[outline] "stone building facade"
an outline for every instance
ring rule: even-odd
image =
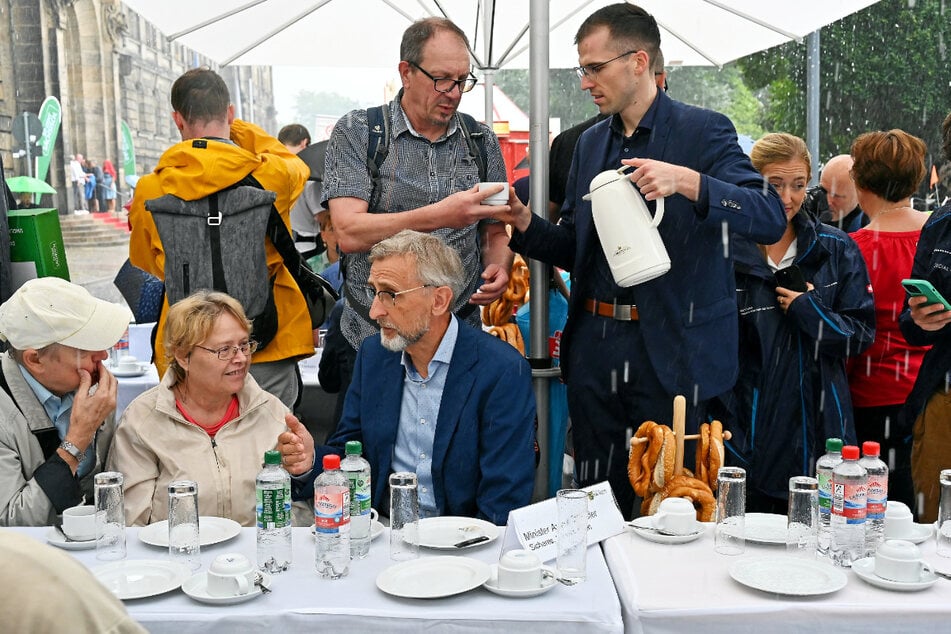
[[[63,211],[76,208],[66,177],[69,158],[78,152],[101,163],[107,158],[121,171],[120,124],[124,120],[131,130],[136,160],[136,176],[151,172],[165,148],[181,140],[171,118],[170,89],[175,79],[189,68],[207,65],[221,74],[230,87],[237,115],[277,134],[270,67],[218,67],[214,62],[168,39],[152,25],[126,7],[120,0],[0,0],[0,147],[7,176],[27,173],[26,160],[12,156],[19,147],[12,134],[14,118],[24,112],[37,113],[46,96],[56,96],[62,107],[62,122],[50,165],[48,181],[59,193],[42,201]],[[131,191],[120,171],[120,199],[125,203]]]

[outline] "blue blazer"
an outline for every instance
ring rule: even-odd
[[[530,504],[534,485],[535,469],[534,444],[535,403],[529,364],[513,347],[492,336],[460,323],[437,419],[432,462],[435,501],[441,515],[478,517],[502,526],[506,523],[509,511]],[[347,441],[358,440],[363,443],[364,456],[371,465],[372,502],[375,508],[388,509],[388,482],[399,423],[404,374],[400,353],[391,352],[382,347],[378,335],[365,338],[360,348],[338,429],[326,444],[316,448],[316,464],[321,465],[323,455],[330,453],[342,454]],[[295,483],[295,500],[313,496],[313,482],[319,469],[314,469],[305,483]]]
[[[602,171],[621,167],[618,156],[610,151],[613,118],[605,119],[583,133],[576,148],[566,189],[567,197],[558,226],[534,216],[525,233],[514,232],[511,249],[571,271],[572,289],[568,320],[561,342],[562,371],[567,381],[574,370],[569,364],[574,325],[588,298],[609,301],[633,292],[651,365],[667,392],[706,400],[732,387],[737,375],[738,328],[733,269],[728,235],[731,231],[765,245],[780,239],[787,224],[783,206],[773,187],[768,186],[738,145],[736,133],[729,119],[719,113],[681,104],[659,90],[648,146],[639,156],[691,168],[701,174],[700,198],[695,203],[678,194],[666,198],[664,218],[658,228],[672,262],[669,273],[626,290],[615,286],[615,297],[594,297],[595,258],[604,258],[593,221],[590,202],[582,199],[594,177]],[[578,345],[612,345],[608,342],[582,342]]]

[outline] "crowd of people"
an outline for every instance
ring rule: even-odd
[[[70,161],[68,167],[68,179],[72,187],[73,199],[76,204],[75,213],[87,213],[112,212],[116,211],[117,187],[117,173],[115,167],[109,159],[105,159],[101,166],[94,160],[90,158],[84,158],[82,154],[76,154]]]
[[[826,217],[810,206],[811,157],[802,139],[786,133],[766,134],[746,156],[731,122],[721,114],[681,103],[667,95],[657,22],[637,5],[618,3],[594,11],[577,32],[580,87],[591,94],[600,116],[555,145],[571,154],[551,218],[534,215],[511,187],[506,205],[480,204],[500,189],[477,185],[506,179],[501,149],[490,127],[459,115],[459,101],[474,85],[466,34],[449,20],[429,17],[404,32],[398,67],[403,87],[386,107],[355,110],[340,120],[314,164],[307,128],[287,125],[276,138],[236,117],[225,82],[207,67],[188,70],[171,87],[172,118],[183,139],[164,152],[153,173],[139,180],[129,215],[131,264],[188,290],[184,299],[164,302],[153,339],[160,384],[142,394],[114,421],[117,382],[103,362],[129,322],[129,313],[55,277],[29,281],[0,307],[0,336],[8,345],[0,363],[0,525],[50,525],[66,507],[90,501],[90,477],[104,468],[124,473],[127,523],[141,526],[167,517],[167,483],[180,478],[198,480],[200,513],[253,524],[253,482],[265,450],[277,447],[292,478],[301,523],[313,520],[307,507],[323,455],[341,454],[347,441],[360,440],[372,469],[373,505],[386,511],[388,474],[401,470],[418,474],[421,515],[466,515],[504,524],[510,511],[530,503],[535,475],[535,408],[531,367],[516,350],[481,330],[480,309],[504,295],[516,252],[570,272],[570,296],[560,351],[579,486],[608,480],[626,517],[638,507],[626,470],[630,432],[646,420],[670,422],[674,395],[687,396],[687,433],[716,417],[732,432],[726,462],[747,468],[750,487],[748,509],[784,513],[788,477],[811,472],[827,437],[880,441],[893,467],[892,494],[933,520],[938,469],[947,465],[951,312],[922,298],[906,299],[901,278],[924,278],[951,297],[947,208],[929,216],[913,209],[910,200],[924,178],[924,143],[902,130],[861,134],[846,155],[831,159],[820,176]],[[239,187],[266,192],[259,237],[273,331],[264,337],[260,320],[222,288],[191,287],[194,270],[169,268],[175,251],[193,239],[156,221],[156,200],[172,197],[186,206]],[[672,261],[669,273],[640,284],[622,288],[612,277],[585,195],[595,174],[622,166],[651,209],[663,197],[667,214],[658,229]],[[302,393],[297,361],[312,355],[322,328],[328,327],[320,382],[340,394],[336,428],[321,445],[293,413]],[[317,321],[278,238],[309,234],[322,269],[342,296],[336,307]],[[75,191],[116,177],[108,160],[101,168],[77,155],[70,165]],[[253,248],[217,237],[207,256]],[[943,130],[951,161],[951,115]]]

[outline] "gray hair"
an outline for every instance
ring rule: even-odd
[[[450,288],[454,299],[461,294],[465,286],[465,274],[459,254],[436,235],[406,229],[374,245],[369,254],[370,264],[380,259],[397,256],[410,256],[415,259],[417,275],[423,284],[434,286],[446,286]]]
[[[438,17],[431,17],[416,21],[404,31],[400,48],[400,54],[401,60],[416,64],[423,63],[422,55],[425,44],[439,32],[446,31],[453,33],[464,43],[467,49],[472,50],[465,32],[449,19]]]

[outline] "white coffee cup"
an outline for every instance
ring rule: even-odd
[[[509,184],[506,182],[479,182],[478,187],[480,192],[486,189],[492,189],[501,185],[503,188],[500,192],[493,194],[482,200],[482,205],[491,205],[495,206],[508,204],[509,196]]]
[[[652,518],[654,528],[669,533],[677,535],[687,535],[697,530],[696,511],[691,501],[685,498],[677,497],[671,497],[663,500],[660,504],[658,510]]]
[[[212,596],[223,597],[247,595],[254,586],[256,572],[252,563],[245,555],[238,553],[229,553],[217,556],[209,568],[207,575],[207,593]]]
[[[885,539],[902,539],[911,535],[914,524],[913,514],[908,506],[902,502],[889,500],[887,503],[885,514],[884,533]]]
[[[510,550],[503,555],[498,564],[498,586],[503,589],[514,590],[529,590],[540,587],[542,580],[542,562],[536,554],[526,550]]]
[[[64,510],[62,515],[63,519],[62,526],[62,530],[65,535],[71,539],[79,541],[86,541],[96,539],[96,508],[90,504],[83,506],[75,506]]]
[[[120,358],[117,364],[117,370],[125,372],[134,372],[140,369],[139,361],[136,357],[128,355],[120,357]]]
[[[892,581],[910,583],[920,581],[923,570],[932,571],[931,566],[921,559],[920,548],[911,542],[902,540],[886,540],[878,548],[875,555],[875,562],[874,571],[877,576]]]

